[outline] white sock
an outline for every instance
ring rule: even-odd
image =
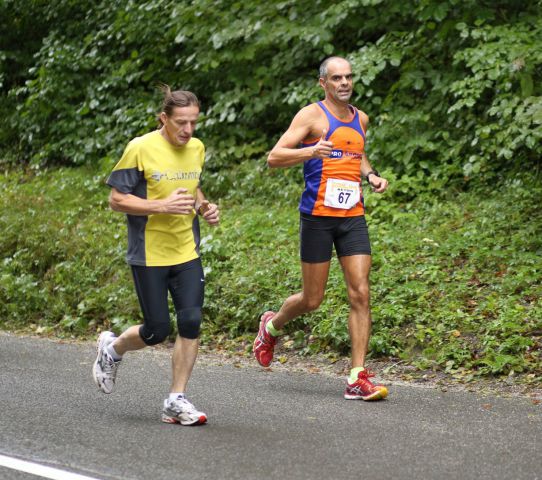
[[[185,395],[184,392],[175,392],[169,394],[169,401],[173,401],[178,399],[179,397],[184,398]]]
[[[113,345],[114,342],[112,342],[106,346],[105,349],[108,354],[112,357],[114,361],[118,361],[122,360],[122,355],[119,355],[114,348]]]

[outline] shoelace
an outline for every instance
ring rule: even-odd
[[[374,384],[368,379],[376,376],[377,375],[368,369],[366,369],[360,373],[364,373],[365,374],[360,377],[359,376],[357,382],[361,382],[366,386],[364,387],[373,390],[379,389],[379,385]]]
[[[362,376],[366,377],[367,379],[373,377],[374,377],[377,375],[371,371],[372,370],[366,369],[360,373],[364,373],[366,374]]]
[[[260,336],[262,343],[269,345],[273,345],[276,343],[277,339],[277,337],[275,337],[268,332],[266,330],[267,335],[266,336],[263,332]]]
[[[170,403],[170,409],[175,412],[177,413],[186,412],[193,412],[197,411],[194,405],[185,398],[181,399],[178,399]]]
[[[103,372],[107,374],[115,375],[118,367],[119,362],[115,362],[112,357],[111,357],[106,353],[104,356],[105,360],[104,364],[102,368]]]

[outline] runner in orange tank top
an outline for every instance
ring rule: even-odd
[[[372,383],[370,378],[374,376],[364,365],[368,347],[371,328],[371,317],[369,301],[369,275],[371,264],[371,251],[365,216],[361,178],[365,178],[375,192],[383,193],[389,184],[372,168],[365,153],[365,134],[369,120],[367,115],[349,104],[353,89],[353,77],[350,63],[342,57],[329,57],[320,66],[319,83],[325,94],[324,100],[301,109],[294,118],[290,126],[270,152],[268,160],[269,167],[289,167],[303,163],[305,187],[300,203],[300,243],[303,284],[302,291],[287,298],[278,312],[267,311],[262,315],[258,334],[254,342],[253,351],[258,362],[265,367],[271,365],[275,343],[285,324],[300,315],[317,309],[322,302],[328,277],[333,245],[343,269],[350,305],[348,325],[351,342],[352,369],[343,395],[347,399],[377,400],[386,398],[388,392],[385,386]]]

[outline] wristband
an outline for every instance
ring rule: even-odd
[[[209,210],[210,209],[209,204],[210,203],[207,203],[200,205],[197,211],[200,216],[203,216],[205,212]]]
[[[366,181],[369,182],[369,175],[373,174],[374,175],[379,177],[380,176],[378,171],[376,170],[370,170],[365,176]]]

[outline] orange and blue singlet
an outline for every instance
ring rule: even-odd
[[[320,100],[317,104],[327,118],[329,126],[325,139],[333,144],[331,156],[323,158],[312,158],[304,163],[304,172],[305,188],[300,201],[299,210],[303,213],[317,216],[350,217],[364,215],[364,206],[361,188],[361,157],[364,152],[365,140],[365,134],[360,117],[359,112],[356,108],[349,106],[352,113],[352,119],[347,122],[340,120],[327,109]],[[347,208],[342,208],[342,202],[350,196],[356,188],[359,188],[359,199],[354,205],[344,204]],[[316,145],[320,139],[313,141],[305,141],[300,145],[305,148]],[[330,194],[334,196],[332,200]]]

